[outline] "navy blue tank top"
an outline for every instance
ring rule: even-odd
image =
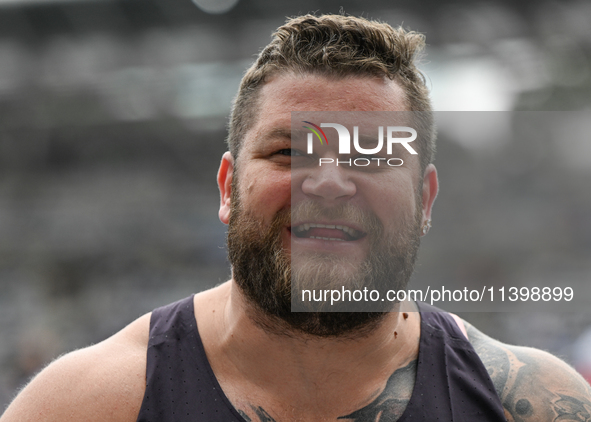
[[[197,328],[194,313],[193,296],[157,309],[151,314],[150,335],[147,353],[146,390],[137,422],[245,422],[224,394],[207,359]],[[418,303],[421,319],[421,332],[415,385],[409,402],[398,422],[439,421],[492,422],[506,421],[502,405],[491,380],[482,362],[451,316],[427,304]]]

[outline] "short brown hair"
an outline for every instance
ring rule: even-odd
[[[410,111],[419,111],[427,113],[418,113],[421,117],[417,120],[419,136],[418,142],[419,154],[422,170],[433,160],[435,148],[435,137],[429,96],[424,77],[415,64],[415,57],[424,49],[425,42],[422,34],[398,28],[394,29],[388,24],[356,17],[340,15],[307,15],[288,19],[273,35],[273,39],[263,50],[243,78],[232,109],[229,125],[228,145],[233,157],[237,158],[245,135],[255,122],[258,108],[257,99],[260,88],[272,75],[285,72],[310,73],[339,78],[353,76],[386,77],[399,83],[404,90]]]

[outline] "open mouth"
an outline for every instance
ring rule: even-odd
[[[304,223],[291,227],[290,229],[295,236],[299,238],[306,238],[333,241],[354,241],[365,237],[366,233],[360,231],[345,225],[337,225],[313,223]]]

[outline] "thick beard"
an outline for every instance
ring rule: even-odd
[[[303,289],[319,292],[335,290],[341,292],[345,289],[350,291],[379,292],[380,298],[384,298],[389,290],[405,290],[413,271],[420,239],[416,220],[422,218],[420,211],[415,217],[415,221],[406,218],[398,222],[399,226],[396,232],[388,234],[375,214],[360,209],[349,204],[344,204],[330,208],[321,207],[317,202],[307,201],[298,204],[292,208],[292,221],[349,221],[362,228],[369,241],[369,251],[366,259],[360,263],[352,262],[349,258],[330,253],[321,253],[302,250],[292,243],[291,256],[292,279],[291,284],[292,310],[322,312],[383,312],[392,311],[396,302],[363,300],[359,301],[349,300],[332,303],[328,300],[321,301],[311,300],[301,301]]]
[[[294,210],[301,222],[302,216],[346,216],[347,221],[363,221],[362,227],[369,228],[368,234],[372,240],[368,259],[359,266],[356,271],[349,271],[347,280],[343,280],[344,271],[334,271],[341,267],[337,258],[328,256],[312,257],[308,265],[301,266],[292,274],[291,257],[283,248],[282,231],[291,225],[291,210],[282,210],[277,213],[268,227],[254,213],[244,210],[238,194],[238,186],[234,179],[231,202],[232,206],[228,234],[228,252],[235,282],[253,308],[251,315],[255,322],[268,331],[283,335],[306,334],[318,337],[360,337],[366,335],[378,326],[388,312],[395,309],[395,303],[381,302],[386,307],[378,308],[376,302],[364,303],[374,308],[355,308],[353,313],[350,302],[344,312],[333,306],[330,312],[326,308],[316,307],[305,312],[292,312],[292,294],[298,295],[303,285],[310,289],[338,285],[353,289],[365,286],[380,291],[380,297],[385,297],[386,290],[405,289],[412,274],[420,242],[421,206],[417,199],[417,214],[400,223],[400,232],[386,236],[377,217],[366,215],[350,207],[346,207],[325,211],[315,203],[306,203]],[[292,275],[294,288],[292,293]]]

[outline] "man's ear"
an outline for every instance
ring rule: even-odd
[[[438,192],[438,185],[437,170],[433,164],[429,164],[425,170],[423,178],[422,205],[423,218],[423,222],[431,219],[431,215],[433,204]]]
[[[234,167],[234,160],[230,152],[225,152],[222,158],[217,177],[217,180],[221,198],[220,204],[219,215],[220,221],[225,224],[229,223],[231,199],[232,182]]]

